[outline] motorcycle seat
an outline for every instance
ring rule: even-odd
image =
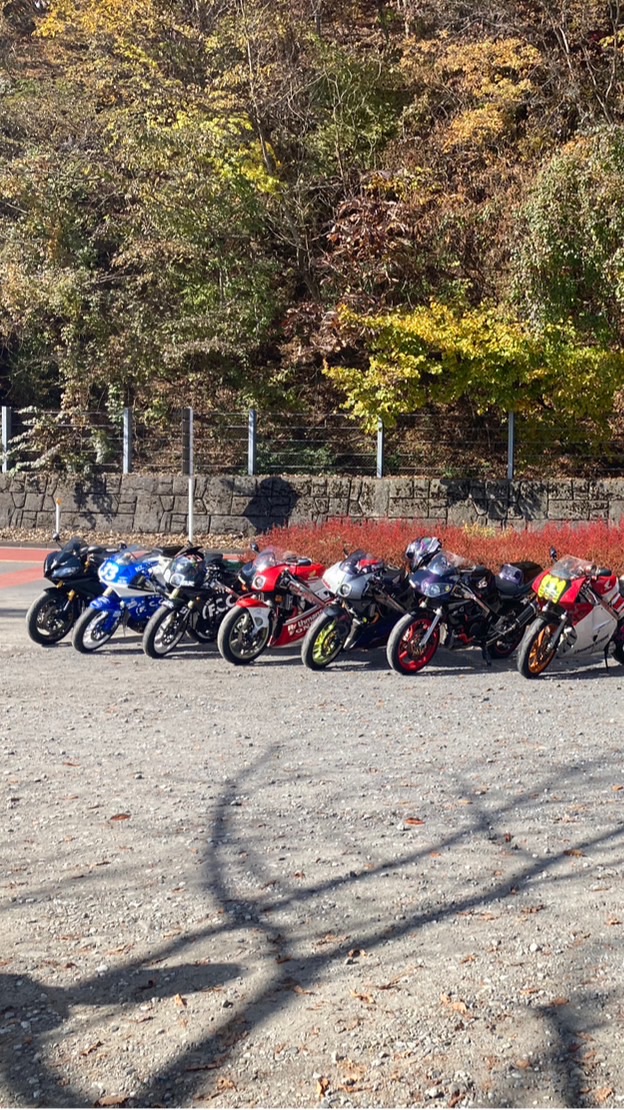
[[[294,565],[299,566],[308,566],[312,565],[312,560],[308,557],[300,557],[296,559],[296,560]]]
[[[612,574],[612,570],[604,567],[598,567],[595,572],[595,577],[610,577]]]
[[[180,545],[163,545],[152,548],[149,553],[152,554],[161,555],[167,558],[172,558],[178,554],[180,550]]]
[[[208,550],[203,553],[204,561],[208,564],[219,562],[223,562],[223,553],[215,550]]]

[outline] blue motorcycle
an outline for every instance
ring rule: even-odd
[[[166,589],[162,573],[172,555],[160,550],[146,553],[136,548],[129,548],[105,561],[97,571],[105,591],[93,600],[75,623],[72,638],[73,648],[82,653],[91,653],[110,640],[121,624],[134,632],[142,633],[151,617],[161,605]]]

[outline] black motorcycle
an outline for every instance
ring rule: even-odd
[[[413,590],[407,569],[389,566],[381,559],[358,550],[328,568],[323,575],[323,583],[335,596],[310,627],[302,643],[302,662],[312,670],[323,670],[342,652],[357,648],[364,649],[384,646],[395,624],[411,606]],[[435,536],[412,541],[405,553],[406,565],[412,572],[427,564],[441,548],[441,543]]]
[[[142,645],[146,655],[156,659],[164,657],[177,646],[186,634],[197,642],[211,642],[215,640],[223,617],[248,585],[249,573],[252,563],[242,564],[240,560],[224,558],[221,552],[203,552],[199,547],[189,547],[180,551],[165,570],[163,576],[170,592],[148,622],[143,635]]]
[[[31,605],[26,616],[27,631],[33,641],[42,646],[49,646],[57,643],[67,635],[84,609],[92,600],[103,593],[105,586],[98,577],[98,567],[107,559],[126,545],[121,544],[114,548],[108,549],[98,545],[89,546],[75,536],[57,551],[49,553],[44,560],[43,574],[53,585],[47,588]],[[53,539],[60,543],[60,536],[55,532]]]
[[[484,566],[465,568],[460,557],[442,550],[427,566],[409,577],[416,596],[421,599],[417,608],[397,622],[388,640],[387,656],[390,666],[399,673],[408,675],[418,673],[432,660],[440,643],[450,649],[479,645],[487,663],[493,658],[506,658],[519,646],[525,628],[537,613],[537,603],[531,584],[542,568],[531,562],[505,564],[497,576]]]

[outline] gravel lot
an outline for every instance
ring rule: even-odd
[[[231,668],[211,650],[184,644],[171,658],[154,662],[143,656],[136,637],[121,637],[93,657],[81,657],[68,645],[38,650],[26,637],[22,613],[39,586],[0,595],[0,729],[5,814],[2,826],[1,1103],[22,1106],[464,1106],[615,1106],[624,1103],[623,1021],[624,847],[623,669],[563,667],[535,683],[523,681],[511,664],[484,668],[478,653],[439,654],[439,664],[411,681],[386,671],[384,653],[350,656],[324,674],[307,673],[296,654],[275,652],[248,669]]]

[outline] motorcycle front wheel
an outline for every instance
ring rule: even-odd
[[[422,645],[422,641],[433,623],[434,617],[430,613],[417,614],[408,614],[395,625],[389,637],[386,652],[389,665],[400,674],[411,675],[419,672],[431,661],[437,650],[439,642],[439,625],[436,626],[426,644]]]
[[[307,631],[302,644],[301,654],[304,665],[313,670],[321,670],[328,666],[342,651],[350,626],[350,621],[340,618],[333,614],[322,613],[314,622]]]
[[[32,603],[27,613],[26,618],[27,631],[31,639],[40,646],[49,646],[57,643],[67,635],[75,621],[78,609],[75,601],[69,601],[66,594],[60,592],[54,593],[44,593]]]
[[[160,607],[152,616],[148,622],[143,633],[142,646],[145,654],[154,659],[163,658],[179,644],[183,637],[187,628],[188,616],[188,610],[171,609],[167,607]]]
[[[549,666],[556,654],[557,644],[553,647],[551,642],[557,626],[556,621],[546,621],[541,618],[537,618],[529,626],[524,634],[518,655],[517,666],[519,672],[526,678],[536,678]]]
[[[91,653],[98,649],[111,639],[120,623],[119,618],[114,618],[109,611],[99,609],[95,610],[88,607],[75,623],[72,635],[72,643],[74,648],[81,653]]]
[[[235,665],[244,665],[253,662],[264,650],[269,640],[271,633],[270,625],[266,624],[257,630],[249,610],[234,606],[221,623],[217,639],[218,648],[220,653],[225,660]]]

